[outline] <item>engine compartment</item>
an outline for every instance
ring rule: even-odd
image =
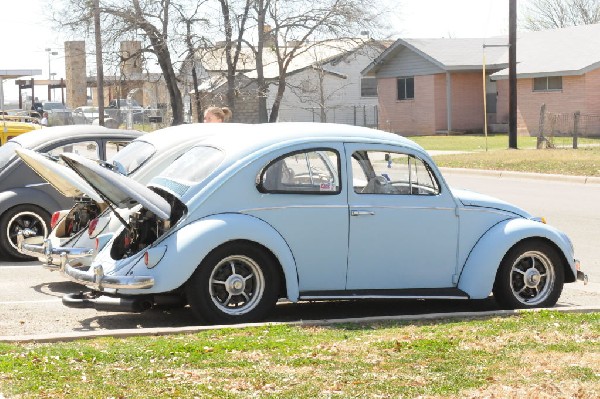
[[[82,197],[75,199],[75,203],[67,215],[57,228],[55,233],[58,238],[66,238],[73,237],[82,230],[88,227],[90,221],[98,217],[103,212],[106,207],[103,203],[102,207],[88,197]]]
[[[185,213],[187,208],[178,198],[167,192],[155,188],[156,192],[168,201],[171,207],[171,215],[169,219],[165,220],[158,217],[152,212],[142,207],[130,214],[128,221],[128,225],[122,230],[114,241],[111,248],[111,257],[116,260],[128,258],[134,255],[150,245],[169,230]]]

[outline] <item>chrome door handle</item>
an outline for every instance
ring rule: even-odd
[[[370,216],[375,215],[375,212],[371,211],[361,210],[352,210],[351,212],[351,216]]]

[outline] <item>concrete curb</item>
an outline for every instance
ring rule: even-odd
[[[562,307],[541,309],[515,310],[504,310],[477,312],[438,313],[411,315],[387,316],[381,316],[358,318],[312,320],[293,322],[277,322],[251,323],[231,325],[191,326],[181,327],[134,329],[106,330],[83,332],[75,332],[20,336],[0,336],[0,343],[44,343],[67,342],[84,339],[92,339],[104,337],[123,338],[138,336],[159,336],[181,334],[191,334],[206,331],[224,329],[240,329],[250,327],[257,327],[283,325],[300,326],[326,326],[350,323],[369,323],[391,321],[407,321],[453,319],[476,319],[499,316],[509,316],[527,312],[538,312],[542,310],[548,310],[566,313],[591,313],[600,312],[600,306],[593,306],[589,307]]]
[[[440,169],[443,174],[462,174],[486,176],[502,178],[512,178],[557,181],[585,184],[600,184],[600,177],[584,176],[576,176],[553,174],[530,173],[526,172],[501,171],[493,170],[473,169],[453,168],[442,167]]]

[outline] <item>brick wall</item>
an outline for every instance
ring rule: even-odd
[[[533,79],[517,79],[517,106],[518,110],[517,117],[517,127],[519,134],[532,135],[538,135],[539,129],[540,111],[542,104],[546,104],[546,111],[553,113],[564,113],[571,114],[579,110],[582,114],[600,114],[600,70],[595,70],[581,76],[563,76],[562,81],[563,90],[551,92],[533,92]],[[497,81],[498,93],[497,114],[499,123],[508,123],[509,84],[507,80]]]
[[[379,108],[379,128],[406,135],[430,135],[447,129],[446,74],[436,74],[434,75],[415,76],[415,99],[409,100],[397,101],[397,93],[396,78],[386,78],[378,79]],[[452,131],[483,131],[483,87],[481,73],[461,73],[452,75]]]
[[[379,111],[379,128],[385,130],[406,135],[423,135],[432,134],[435,129],[435,75],[426,75],[424,76],[415,76],[415,99],[411,100],[397,100],[397,82],[396,78],[388,78],[378,79]]]
[[[483,132],[484,117],[483,94],[483,81],[481,72],[475,72],[471,73],[454,73],[451,75],[452,99],[452,131]]]

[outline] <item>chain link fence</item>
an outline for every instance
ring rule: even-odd
[[[151,131],[171,125],[170,124],[170,118],[168,110],[161,108],[152,109],[148,108],[137,111],[132,110],[130,115],[129,110],[121,109],[107,109],[105,111],[105,126],[111,128],[134,129],[144,131]],[[97,113],[90,116],[79,115],[70,111],[59,113],[49,113],[48,122],[48,126],[58,126],[80,124],[97,124],[98,120]]]
[[[377,105],[357,105],[353,106],[344,106],[325,108],[315,107],[303,108],[281,107],[279,111],[279,118],[281,121],[308,122],[319,122],[336,123],[376,128],[378,127],[378,109]]]
[[[548,111],[543,103],[540,109],[540,116],[539,129],[537,148],[548,148],[567,147],[578,148],[578,138],[600,138],[600,115],[592,114],[583,114],[578,111],[571,113],[553,113]]]

